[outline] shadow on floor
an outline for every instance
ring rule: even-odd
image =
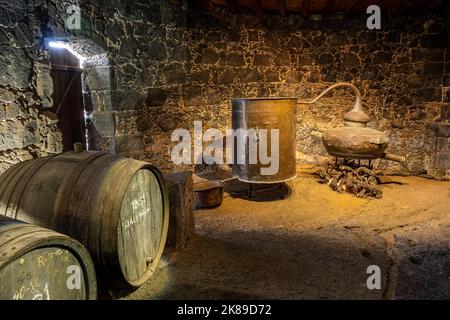
[[[264,184],[253,184],[236,181],[235,182],[227,184],[224,190],[229,193],[231,197],[244,199],[249,201],[264,202],[274,201],[281,200],[285,199],[292,195],[292,190],[288,183]]]
[[[368,290],[366,286],[367,275],[366,270],[369,265],[378,264],[382,270],[382,275],[386,274],[390,261],[385,254],[382,242],[377,245],[366,243],[352,233],[332,231],[328,236],[329,230],[325,230],[319,235],[291,235],[274,232],[227,230],[218,234],[197,236],[188,248],[172,255],[170,264],[161,270],[146,284],[127,297],[129,299],[341,299],[382,299],[383,290]],[[386,282],[386,277],[382,276],[383,287]]]

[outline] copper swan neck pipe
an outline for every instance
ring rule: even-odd
[[[356,100],[353,107],[352,111],[361,112],[363,112],[362,108],[361,99],[361,93],[360,91],[354,84],[345,82],[341,82],[334,84],[329,87],[326,89],[320,94],[315,98],[311,100],[299,100],[298,102],[302,104],[310,104],[314,103],[320,99],[330,91],[335,88],[338,87],[348,87],[352,89],[356,97]]]

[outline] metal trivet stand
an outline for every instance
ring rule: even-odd
[[[254,201],[270,201],[283,200],[287,198],[292,192],[291,188],[284,182],[267,184],[257,184],[245,182],[240,182],[238,186],[242,188],[236,189],[232,187],[234,186],[229,186],[230,190],[228,191],[230,195],[234,197],[246,199]],[[269,194],[267,196],[263,196],[264,192]]]

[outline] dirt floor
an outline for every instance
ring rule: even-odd
[[[316,177],[311,173],[318,169],[312,166],[300,166],[298,170],[298,176],[291,184],[293,192],[287,199],[273,201],[252,201],[227,195],[219,208],[195,211],[196,236],[186,249],[175,252],[167,252],[156,273],[150,281],[125,298],[130,299],[312,299],[428,299],[439,298],[450,299],[450,182],[444,182],[418,177],[383,176],[383,199],[358,199],[351,194],[339,194],[333,191],[325,184],[319,184]],[[367,267],[371,265],[378,265],[381,270],[381,289],[368,290],[366,283],[368,276]],[[259,200],[265,197],[258,194]]]

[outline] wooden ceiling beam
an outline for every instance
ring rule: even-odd
[[[225,0],[226,4],[230,11],[234,13],[238,13],[239,9],[237,5],[235,0]]]
[[[413,0],[403,0],[400,7],[398,12],[401,14],[404,14],[410,11],[414,8],[414,5],[417,5],[417,2]]]
[[[261,0],[253,0],[253,4],[252,8],[256,15],[260,17],[261,16],[263,16],[263,9],[262,5]]]
[[[333,10],[334,9],[336,4],[336,0],[328,0],[325,7],[324,12],[326,14],[330,14]]]
[[[278,0],[278,9],[281,15],[284,16],[287,14],[286,5],[286,0]]]
[[[307,17],[309,13],[310,9],[311,0],[303,0],[301,9],[301,13],[303,17]]]
[[[194,3],[201,8],[203,8],[209,11],[210,11],[214,10],[215,7],[213,3],[209,0],[198,0],[194,2]]]
[[[438,6],[444,1],[442,0],[433,0],[435,1],[430,1],[425,5],[424,10],[432,10],[436,8]]]
[[[345,10],[345,14],[346,13],[350,12],[358,0],[352,0]]]
[[[370,4],[375,4],[384,10],[390,11],[396,14],[406,14],[411,12],[424,11],[432,11],[439,10],[443,13],[449,12],[450,6],[447,2],[449,0],[399,0],[395,1],[385,0],[346,0],[346,8],[342,8],[345,13],[365,10]],[[263,16],[264,12],[264,2],[261,0],[248,0],[244,1],[232,0],[193,0],[192,2],[204,9],[209,10],[213,10],[218,6],[222,7],[225,6],[230,11],[237,14],[243,6],[249,8],[258,16]],[[276,9],[281,16],[286,16],[290,10],[301,13],[304,18],[311,14],[313,8],[320,9],[317,7],[312,7],[312,0],[301,0],[295,1],[296,5],[292,2],[288,2],[288,0],[271,0],[270,9]],[[341,3],[337,0],[321,0],[322,7],[320,13],[329,15],[336,11]],[[169,0],[172,1],[181,1],[179,0]]]

